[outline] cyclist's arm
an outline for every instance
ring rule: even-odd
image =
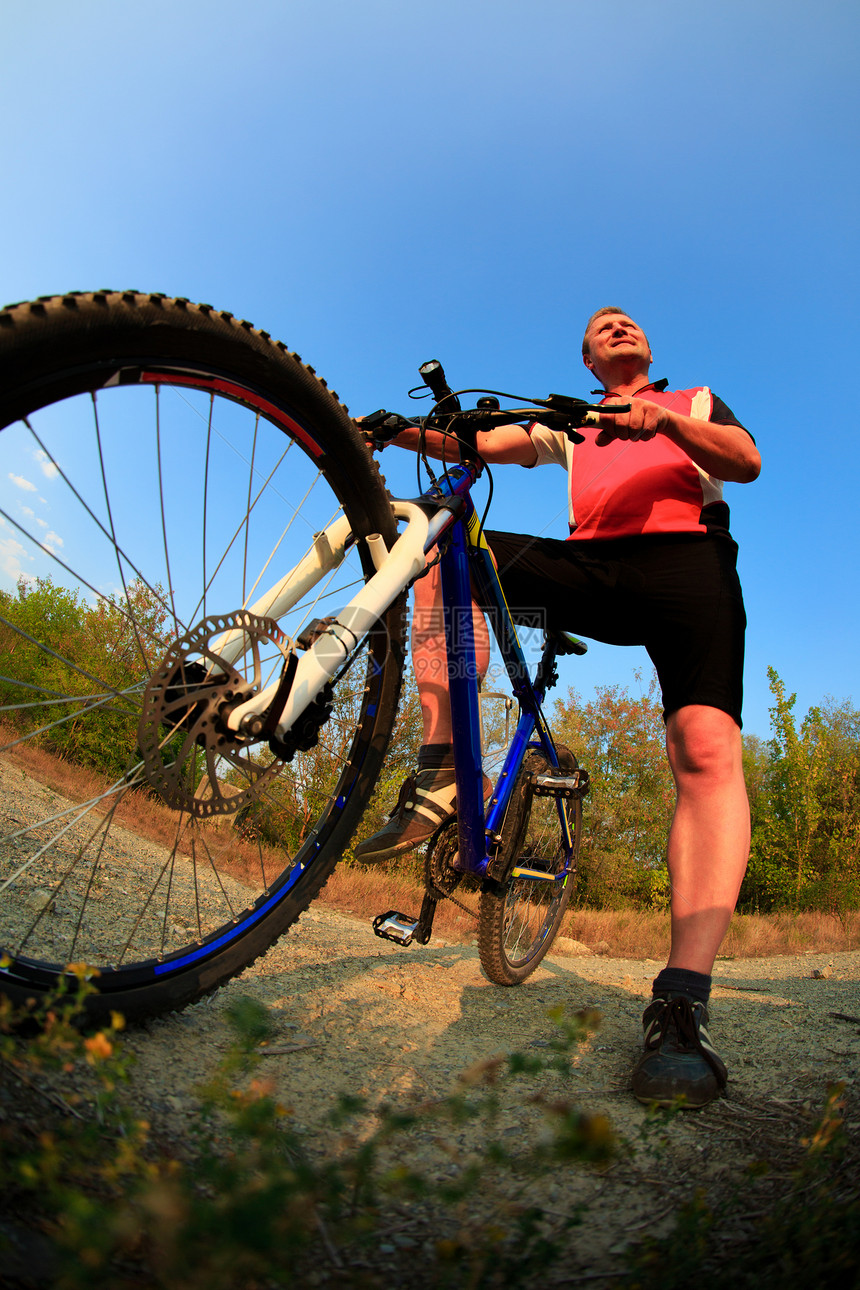
[[[512,424],[498,427],[489,432],[477,432],[477,449],[482,459],[491,464],[516,464],[530,467],[537,462],[537,454],[527,430],[522,425]],[[459,460],[458,443],[450,436],[444,436],[439,431],[430,430],[425,433],[424,450],[427,456],[434,459],[452,462]],[[414,451],[419,451],[419,429],[411,428],[402,432],[391,442],[399,447]]]
[[[728,482],[751,482],[758,476],[761,466],[760,454],[750,434],[741,425],[724,424],[692,418],[643,399],[633,398],[630,413],[612,415],[608,406],[599,413],[601,430],[596,439],[597,446],[604,446],[616,440],[648,440],[658,433],[664,435],[681,447],[696,464],[710,476]]]

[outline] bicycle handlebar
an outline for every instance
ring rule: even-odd
[[[362,419],[361,430],[370,446],[379,449],[407,428],[435,429],[443,433],[452,433],[465,447],[474,446],[474,436],[479,432],[523,421],[537,422],[567,435],[575,443],[583,441],[583,436],[576,432],[583,425],[599,425],[599,414],[609,412],[624,413],[630,411],[631,404],[593,404],[571,396],[551,394],[545,399],[535,399],[532,406],[501,409],[496,398],[479,400],[485,406],[462,410],[459,396],[449,386],[442,364],[437,360],[429,360],[419,367],[419,373],[435,399],[435,406],[429,417],[412,419],[381,409]],[[473,390],[469,393],[492,393]],[[456,420],[456,429],[451,428]]]

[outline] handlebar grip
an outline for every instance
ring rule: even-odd
[[[448,406],[443,410],[448,411],[460,411],[459,401],[453,393],[449,386],[441,363],[437,360],[429,360],[421,365],[418,370],[419,374],[430,389],[438,405],[447,400]]]

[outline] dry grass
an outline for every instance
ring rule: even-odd
[[[109,777],[68,762],[28,741],[15,746],[3,754],[6,759],[33,779],[73,802],[83,803],[105,792],[112,785]],[[191,855],[192,831],[186,828],[177,835],[177,813],[144,790],[134,790],[122,794],[117,803],[114,818],[116,822],[140,836],[183,855]],[[228,816],[205,822],[203,828],[215,851],[230,851],[222,861],[235,879],[258,884],[262,865],[268,880],[274,879],[283,867],[283,856],[273,848],[262,847],[237,835]],[[0,743],[16,737],[7,727],[0,726]]]
[[[595,951],[617,957],[663,959],[669,954],[669,919],[667,914],[651,910],[626,909],[622,910],[598,910],[580,907],[568,911],[563,922],[561,934],[584,944]]]
[[[340,912],[370,921],[378,914],[394,909],[414,917],[418,917],[423,897],[423,886],[413,875],[383,868],[366,868],[356,864],[345,863],[337,866],[318,899]],[[450,901],[443,901],[438,905],[434,921],[434,936],[457,942],[468,942],[476,936],[476,919]],[[455,897],[477,912],[477,895],[470,891],[462,893],[458,890]]]
[[[853,911],[844,918],[820,912],[781,913],[769,915],[734,915],[719,957],[726,959],[794,955],[808,952],[827,953],[850,950],[860,945],[860,911]],[[666,913],[639,909],[605,910],[575,908],[566,913],[560,934],[587,945],[593,951],[612,957],[665,960],[669,949],[669,917]],[[376,914],[392,907],[417,916],[422,894],[420,885],[414,878],[381,869],[371,870],[342,864],[335,872],[319,899],[339,911],[370,920]],[[438,907],[433,930],[447,939],[467,941],[475,937],[475,923],[448,902],[442,902]],[[465,901],[474,905],[474,897],[466,896]]]
[[[860,943],[860,910],[851,910],[840,916],[820,911],[786,912],[769,915],[735,915],[723,944],[721,957],[730,958],[762,957],[803,954],[808,952],[825,953],[856,949]]]
[[[721,958],[743,958],[845,951],[860,945],[860,910],[839,916],[822,912],[787,912],[769,915],[735,915],[722,947]],[[602,910],[575,907],[566,914],[560,934],[583,943],[596,952],[615,957],[665,959],[669,946],[669,921],[667,913],[638,909]],[[423,893],[415,861],[407,861],[399,869],[367,868],[347,862],[338,866],[319,899],[334,909],[368,921],[392,907],[417,917]],[[106,790],[109,779],[64,761],[29,743],[22,743],[4,755],[23,772],[71,800],[82,802]],[[227,818],[205,826],[230,854],[227,863],[232,877],[258,884],[262,864],[270,881],[283,867],[283,857],[274,848],[262,848],[237,836]],[[141,836],[169,848],[176,843],[176,813],[142,792],[125,793],[117,808],[116,821]],[[448,900],[437,907],[433,932],[444,939],[467,942],[476,936],[476,920]],[[474,892],[456,893],[471,908],[477,907]],[[14,737],[0,726],[0,739]]]

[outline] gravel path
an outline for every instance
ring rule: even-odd
[[[678,1206],[702,1185],[713,1198],[726,1194],[754,1161],[767,1159],[779,1169],[790,1166],[831,1081],[856,1081],[860,1058],[860,953],[718,962],[715,978],[711,1030],[731,1072],[727,1095],[702,1112],[679,1115],[659,1131],[626,1089],[641,1033],[641,1013],[658,963],[554,953],[525,985],[508,990],[489,985],[481,973],[475,947],[445,944],[404,950],[376,939],[366,925],[318,905],[258,964],[209,1000],[128,1037],[138,1060],[134,1086],[147,1111],[167,1133],[181,1140],[196,1115],[195,1086],[211,1072],[230,1042],[223,1007],[239,994],[253,996],[271,1009],[279,1027],[263,1066],[313,1152],[338,1150],[338,1137],[325,1121],[336,1095],[350,1093],[397,1104],[441,1096],[453,1089],[459,1072],[495,1054],[546,1049],[556,1030],[548,1010],[595,1008],[604,1016],[598,1032],[576,1052],[570,1077],[505,1078],[496,1086],[501,1108],[493,1131],[513,1149],[534,1141],[543,1130],[542,1112],[527,1100],[538,1089],[553,1096],[574,1097],[585,1112],[604,1113],[635,1150],[605,1171],[554,1165],[538,1180],[499,1179],[499,1195],[485,1197],[485,1211],[503,1203],[506,1190],[559,1216],[586,1201],[589,1219],[577,1232],[569,1273],[579,1276],[613,1268],[624,1246],[644,1232],[665,1229]],[[455,1131],[411,1134],[407,1158],[435,1178],[456,1177],[487,1128],[465,1126]],[[426,1236],[418,1211],[400,1216],[397,1236],[404,1249],[421,1246]]]

